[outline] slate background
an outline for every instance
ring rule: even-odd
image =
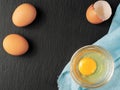
[[[71,57],[74,52],[81,47],[85,45],[91,44],[93,43],[106,34],[108,30],[112,20],[113,16],[107,21],[99,25],[93,25],[87,22],[87,21],[85,16],[86,10],[90,4],[94,3],[97,0],[0,0],[0,90],[58,90],[56,81],[57,81],[58,76],[66,64],[67,64]],[[3,38],[7,35],[13,33],[17,33],[22,35],[27,38],[30,44],[30,48],[29,52],[22,56],[18,57],[16,57],[9,55],[3,50],[2,45]],[[28,26],[23,28],[19,28],[13,25],[11,18],[13,12],[16,7],[23,2],[27,2],[33,4],[37,9],[38,14],[36,19],[32,24]],[[113,10],[113,15],[120,0],[106,0],[110,3]]]

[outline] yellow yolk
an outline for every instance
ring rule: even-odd
[[[96,67],[96,62],[92,59],[88,57],[85,57],[87,58],[82,58],[84,59],[80,60],[78,67],[79,67],[79,70],[82,75],[86,75],[87,76],[93,74],[95,72],[97,65]]]

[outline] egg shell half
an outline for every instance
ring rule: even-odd
[[[110,5],[107,1],[103,0],[99,0],[97,1],[93,4],[89,6],[86,12],[86,17],[88,21],[89,22],[93,24],[98,24],[103,22],[107,20],[111,17],[112,13],[112,10]]]
[[[103,20],[99,18],[97,14],[94,9],[93,5],[90,5],[87,10],[86,15],[87,20],[91,23],[94,24],[98,24],[103,22]]]

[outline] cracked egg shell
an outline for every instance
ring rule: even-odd
[[[88,8],[86,12],[86,17],[89,22],[93,24],[98,24],[103,22],[107,20],[111,17],[112,13],[112,11],[111,7],[108,2],[103,0],[98,0],[100,1],[96,1],[93,5],[92,3]]]

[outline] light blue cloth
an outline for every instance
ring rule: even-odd
[[[103,86],[99,88],[93,90],[120,90],[120,4],[117,8],[116,12],[112,21],[112,23],[109,30],[108,34],[106,35],[102,38],[96,42],[95,41],[94,45],[98,45],[104,48],[109,51],[112,55],[114,59],[115,65],[115,69],[112,79],[111,78],[110,82]],[[81,87],[75,82],[74,81],[71,76],[70,73],[70,61],[65,67],[61,74],[60,75],[57,82],[58,84],[58,86],[59,90],[88,90],[90,89],[86,89]]]

